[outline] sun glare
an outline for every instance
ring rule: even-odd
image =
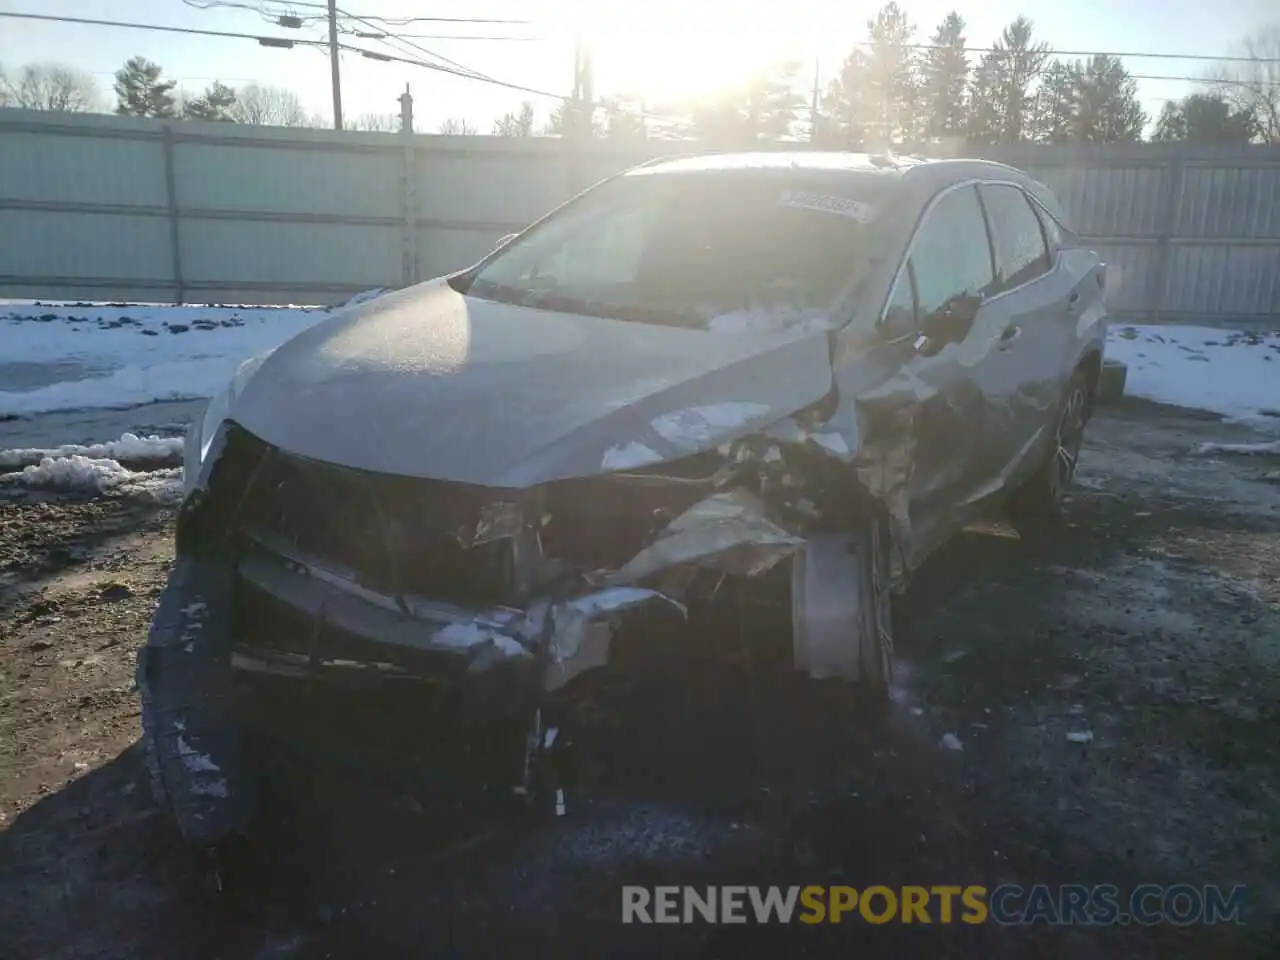
[[[707,97],[743,84],[756,69],[792,55],[791,38],[779,29],[777,4],[757,11],[739,0],[703,0],[679,3],[674,0],[657,0],[642,8],[574,0],[570,28],[590,46],[594,59],[598,87],[645,98],[648,103]]]

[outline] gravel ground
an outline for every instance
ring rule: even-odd
[[[1257,439],[1207,416],[1129,401],[1094,420],[1066,531],[1051,544],[1025,544],[1000,525],[964,533],[929,564],[899,610],[904,682],[891,709],[873,715],[819,696],[767,695],[737,683],[731,670],[696,670],[619,698],[587,738],[584,780],[567,818],[530,825],[317,771],[269,806],[255,843],[230,869],[222,895],[209,893],[202,868],[154,811],[141,772],[133,663],[171,559],[172,512],[119,497],[3,504],[0,518],[0,958],[488,956],[723,956],[752,948],[787,955],[995,957],[1272,957],[1280,955],[1280,765],[1274,732],[1280,693],[1280,495],[1275,457],[1188,455],[1195,443]],[[1243,925],[1189,928],[997,926],[637,927],[619,924],[619,883],[834,884],[1183,883],[1249,886]],[[964,749],[943,748],[947,733]]]

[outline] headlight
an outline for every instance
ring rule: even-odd
[[[183,473],[184,497],[193,490],[200,475],[211,444],[220,426],[230,415],[234,402],[253,375],[273,351],[268,351],[243,362],[228,384],[210,399],[201,418],[193,421],[188,430],[184,444]]]

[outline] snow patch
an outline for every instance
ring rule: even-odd
[[[684,409],[656,417],[651,422],[651,426],[662,438],[679,447],[697,447],[711,444],[721,432],[740,428],[768,413],[770,408],[767,404],[739,401],[730,401],[721,403]]]
[[[609,470],[621,470],[632,469],[661,461],[663,457],[644,444],[636,442],[630,442],[625,444],[613,446],[605,452],[602,462],[602,469]]]
[[[0,365],[0,414],[28,415],[58,410],[129,407],[163,400],[185,400],[209,397],[227,384],[243,361],[269,350],[333,314],[329,308],[19,303],[9,303],[0,308],[0,341],[5,345]]]
[[[1206,410],[1263,427],[1280,428],[1280,423],[1273,415],[1278,405],[1276,383],[1280,373],[1280,332],[1256,333],[1189,326],[1129,325],[1110,329],[1106,346],[1106,359],[1123,362],[1128,367],[1125,393],[1163,403]]]
[[[222,769],[206,754],[202,754],[192,748],[181,733],[177,737],[176,743],[177,749],[184,765],[190,773],[202,773],[207,772],[220,773]]]
[[[1219,454],[1263,455],[1274,454],[1280,454],[1280,439],[1268,442],[1246,443],[1218,443],[1208,442],[1199,444],[1190,451],[1195,455],[1205,456]]]
[[[137,461],[181,459],[185,440],[181,438],[164,438],[154,435],[142,437],[126,432],[117,440],[87,444],[65,444],[55,448],[19,448],[0,451],[0,470],[11,470],[30,465],[36,465],[47,459],[67,458],[77,456],[92,459],[126,460]]]
[[[137,472],[124,468],[117,460],[73,455],[68,457],[45,458],[37,465],[29,465],[20,472],[7,475],[5,479],[28,489],[101,494],[110,491],[166,504],[177,503],[182,497],[182,468]]]

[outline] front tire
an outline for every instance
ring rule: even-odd
[[[1062,522],[1064,498],[1074,479],[1091,405],[1089,378],[1085,370],[1077,370],[1069,383],[1055,419],[1050,446],[1040,467],[1015,493],[1010,503],[1010,511],[1020,531],[1025,534],[1038,532]]]

